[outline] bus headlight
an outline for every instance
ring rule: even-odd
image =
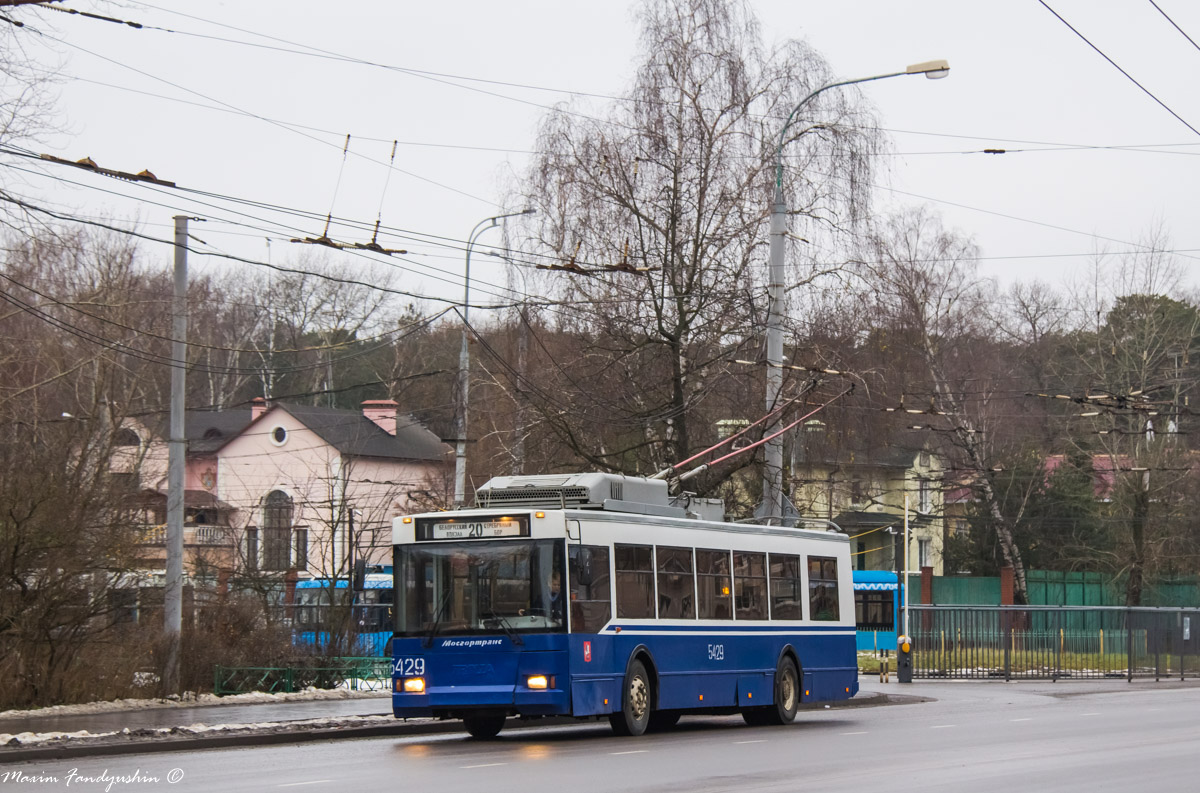
[[[419,677],[408,678],[403,681],[403,690],[407,693],[425,693],[425,682],[423,678]]]
[[[548,678],[544,675],[534,675],[527,678],[527,687],[531,689],[544,689],[548,688]]]

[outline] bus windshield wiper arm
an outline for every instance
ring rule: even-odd
[[[523,639],[511,628],[506,619],[498,614],[494,610],[488,609],[488,616],[496,621],[502,629],[513,645],[524,645]]]
[[[442,600],[435,612],[433,621],[426,635],[423,643],[426,648],[431,647],[436,634],[449,601],[448,593]]]

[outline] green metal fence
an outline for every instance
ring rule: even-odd
[[[386,658],[343,657],[307,659],[290,666],[264,667],[234,667],[216,666],[214,674],[214,693],[219,696],[254,692],[277,693],[291,693],[312,688],[323,689],[346,688],[353,690],[388,690],[391,678],[391,660]]]
[[[1124,606],[1126,602],[1124,578],[1112,579],[1100,572],[1032,570],[1026,570],[1028,604],[1035,606]],[[1000,577],[982,576],[935,576],[932,580],[932,605],[1001,605]],[[1200,582],[1196,578],[1147,582],[1142,592],[1142,605],[1148,607],[1200,608]],[[921,576],[909,575],[910,597],[914,604],[922,599]]]
[[[1181,608],[927,606],[911,606],[909,622],[914,648],[914,677],[956,679],[1047,679],[1117,677],[1122,679],[1200,677],[1200,610]]]

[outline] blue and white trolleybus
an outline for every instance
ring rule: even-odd
[[[857,692],[854,604],[847,537],[839,533],[698,519],[669,498],[666,482],[602,474],[494,478],[476,493],[476,508],[399,517],[393,526],[396,626],[393,644],[393,710],[396,717],[462,718],[473,737],[493,737],[508,716],[607,717],[616,733],[636,735],[671,726],[685,713],[741,713],[749,723],[791,723],[801,703],[845,700]]]

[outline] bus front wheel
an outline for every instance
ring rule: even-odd
[[[774,684],[774,704],[767,712],[769,724],[787,724],[793,722],[797,714],[800,697],[799,675],[794,661],[788,656],[784,656],[780,661],[776,672]]]
[[[490,739],[496,737],[503,728],[505,721],[505,714],[484,714],[465,716],[463,720],[466,730],[474,739]]]
[[[639,736],[645,733],[650,723],[652,696],[650,679],[642,662],[635,660],[630,665],[623,684],[622,707],[620,711],[609,715],[610,722],[615,734],[627,736]]]

